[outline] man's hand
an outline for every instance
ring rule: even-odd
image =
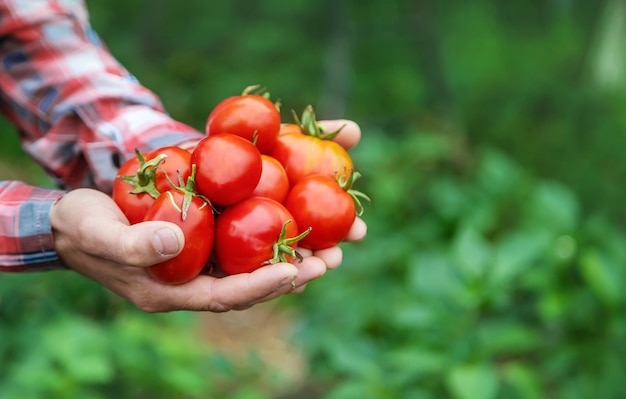
[[[180,285],[165,285],[157,282],[148,275],[144,268],[176,256],[184,246],[184,236],[179,227],[172,223],[157,221],[144,222],[131,225],[112,199],[104,193],[90,189],[78,189],[69,192],[54,205],[50,215],[57,252],[65,265],[81,274],[98,282],[147,312],[159,312],[177,310],[191,310],[221,312],[248,308],[258,303],[268,301],[287,293],[303,291],[308,282],[322,276],[327,270],[336,268],[342,263],[342,250],[338,247],[313,252],[299,249],[304,258],[302,262],[291,263],[280,263],[263,267],[251,273],[220,277],[201,275],[190,282]],[[360,128],[352,121],[327,121],[322,123],[331,130],[346,125],[335,140],[347,148],[357,145],[360,138]],[[357,241],[365,238],[366,224],[357,217],[346,241]]]

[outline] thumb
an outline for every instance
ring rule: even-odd
[[[143,267],[158,263],[173,257],[180,253],[184,245],[184,236],[180,227],[173,223],[162,221],[149,221],[130,225],[120,209],[109,195],[93,189],[77,189],[68,192],[53,206],[49,214],[51,226],[55,236],[55,246],[60,255],[66,259],[76,256],[86,255],[116,262],[123,265]]]
[[[131,225],[123,225],[116,234],[112,234],[108,239],[103,237],[104,241],[108,241],[102,249],[105,253],[102,255],[120,264],[138,267],[145,267],[162,262],[179,254],[185,243],[184,233],[176,224],[162,221],[147,221]]]

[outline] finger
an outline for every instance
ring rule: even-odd
[[[361,218],[357,217],[353,223],[344,241],[349,242],[356,242],[360,241],[364,239],[367,233],[367,225]],[[311,250],[306,248],[298,247],[297,252],[303,257],[311,256],[315,253]]]
[[[299,286],[297,286],[290,292],[293,294],[299,294],[305,291],[307,284],[303,284]]]
[[[246,309],[255,304],[273,299],[293,290],[292,283],[298,275],[298,269],[293,265],[286,263],[279,263],[258,269],[251,273],[236,274],[220,278],[202,275],[197,277],[189,283],[178,286],[166,286],[161,298],[162,304],[154,306],[157,309],[172,310],[176,309],[197,310],[217,312]]]
[[[351,242],[356,242],[360,241],[364,239],[367,233],[367,225],[361,218],[357,217],[353,223],[345,240]]]
[[[337,246],[329,248],[320,250],[314,252],[314,256],[324,261],[326,268],[332,270],[337,268],[341,265],[343,258],[343,252],[341,248]]]
[[[313,280],[317,279],[321,277],[325,274],[327,270],[327,266],[324,260],[316,256],[309,256],[302,259],[302,261],[295,264],[298,269],[298,273],[297,277],[295,281],[295,288],[300,287],[304,285]]]
[[[359,125],[353,121],[344,119],[339,119],[337,120],[331,120],[319,121],[319,124],[323,126],[328,132],[333,132],[341,129],[340,133],[333,139],[336,142],[346,149],[349,149],[357,145],[361,137],[361,130]]]
[[[303,258],[306,257],[311,256],[313,255],[313,251],[309,249],[305,248],[298,247],[297,250],[297,251]]]

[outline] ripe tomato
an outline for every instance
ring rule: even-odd
[[[315,175],[307,177],[296,184],[290,191],[285,202],[285,206],[292,214],[298,226],[311,228],[311,232],[299,242],[299,246],[309,249],[316,250],[328,248],[336,245],[345,239],[355,219],[357,214],[361,215],[362,209],[358,196],[370,200],[365,194],[352,190],[352,183],[360,176],[355,172],[350,172],[347,178],[338,180],[324,175]]]
[[[249,141],[239,136],[231,134],[219,134],[205,137],[198,142],[191,155],[190,164],[195,164],[197,169],[196,182],[196,188],[199,193],[207,197],[213,204],[225,206],[232,205],[250,196],[256,187],[260,179],[262,171],[262,159],[257,147]]]
[[[282,165],[274,158],[268,155],[262,154],[262,173],[258,184],[252,194],[252,196],[259,196],[273,199],[280,203],[283,203],[289,191],[289,183],[287,175]]]
[[[308,233],[306,231],[299,235],[298,227],[292,216],[283,205],[271,199],[262,197],[250,197],[245,200],[224,210],[216,220],[214,251],[216,263],[227,274],[249,273],[265,265],[280,262],[289,262],[299,256],[295,251],[296,242]]]
[[[247,94],[245,90],[243,95],[228,97],[217,105],[209,114],[206,125],[206,131],[207,135],[226,133],[238,135],[256,144],[261,153],[268,153],[275,145],[281,122],[280,113],[276,105],[264,96],[255,94]]]
[[[320,174],[332,177],[337,176],[341,178],[354,167],[351,157],[345,149],[335,142],[331,140],[338,132],[326,134],[316,121],[312,109],[309,105],[303,114],[302,121],[297,124],[286,124],[281,127],[282,133],[278,136],[276,144],[270,154],[282,164],[287,173],[291,187],[307,176]]]
[[[161,192],[169,191],[173,187],[168,178],[175,184],[179,184],[179,175],[185,182],[190,174],[190,158],[191,154],[187,151],[174,146],[166,146],[151,152],[143,154],[136,150],[136,157],[131,158],[121,165],[114,182],[112,196],[131,224],[137,223],[143,220],[144,214]]]
[[[155,185],[155,176],[157,164],[162,161],[162,157],[157,159],[150,159],[149,154],[145,156],[136,150],[136,156],[129,159],[121,165],[118,171],[117,176],[113,183],[112,193],[112,197],[132,225],[143,220],[144,214],[154,201],[160,194]]]
[[[297,133],[302,134],[302,128],[298,124],[290,123],[285,123],[280,125],[279,135],[290,133]]]
[[[184,149],[174,146],[167,146],[151,152],[148,157],[153,158],[163,154],[166,156],[157,168],[155,176],[155,186],[160,193],[167,191],[173,188],[171,182],[178,186],[182,177],[182,182],[186,182],[191,172],[191,166],[190,161],[191,153]]]
[[[155,220],[168,221],[177,224],[183,231],[185,238],[185,244],[180,254],[175,257],[161,263],[146,268],[148,274],[156,280],[165,284],[182,284],[192,280],[199,274],[208,262],[212,252],[215,229],[215,221],[213,211],[209,203],[188,191],[173,189],[162,194],[147,211],[143,221]],[[185,201],[189,201],[187,206]]]

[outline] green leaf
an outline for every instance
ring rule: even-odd
[[[574,229],[579,220],[580,207],[578,200],[572,190],[564,184],[553,181],[543,181],[538,184],[525,209],[525,222],[530,225],[561,232]]]
[[[480,163],[478,169],[478,178],[481,188],[488,193],[499,197],[512,195],[519,186],[525,175],[520,167],[509,157],[503,153],[493,148],[488,148],[481,151]]]
[[[450,137],[440,133],[441,132],[430,132],[424,131],[415,136],[415,143],[413,153],[416,160],[422,162],[433,163],[448,158],[453,151],[453,143]]]
[[[436,322],[438,315],[437,311],[426,303],[420,303],[413,300],[399,303],[394,307],[394,311],[388,316],[393,322],[394,326],[407,329],[428,328]]]
[[[348,342],[341,340],[339,336],[330,335],[324,344],[331,361],[333,368],[347,374],[362,378],[371,378],[376,375],[380,374],[379,363],[376,358],[377,352],[373,342],[362,337],[354,337]]]
[[[492,257],[492,250],[488,241],[475,229],[471,227],[462,227],[455,237],[452,248],[452,253],[456,264],[463,275],[468,279],[474,279],[481,278],[487,271],[490,266]]]
[[[431,375],[443,372],[447,363],[447,359],[446,354],[435,350],[431,350],[419,344],[399,347],[388,353],[385,357],[385,363],[399,372],[405,373],[413,378],[416,378],[424,374]]]
[[[113,376],[113,366],[108,351],[108,341],[104,331],[87,320],[71,316],[67,316],[48,327],[43,343],[47,351],[52,358],[61,364],[65,372],[70,378],[78,383],[103,383],[109,381]]]
[[[454,399],[490,399],[495,398],[499,388],[498,378],[495,369],[487,363],[479,363],[477,364],[465,364],[454,367],[447,375],[447,385],[451,394]]]
[[[513,389],[518,395],[516,397],[523,399],[541,399],[545,397],[541,386],[540,375],[534,367],[520,362],[515,362],[513,363],[507,364],[503,371],[503,378]]]
[[[426,301],[433,301],[437,302],[442,300],[463,308],[471,308],[477,305],[478,300],[459,276],[447,254],[436,251],[424,252],[416,255],[414,260],[411,264],[409,275],[409,286],[415,293],[425,298]]]
[[[453,220],[458,219],[471,207],[466,193],[457,181],[443,177],[436,180],[431,184],[429,193],[430,201],[435,208],[435,211],[445,219]]]
[[[530,351],[539,347],[542,341],[542,337],[535,327],[526,324],[519,320],[499,318],[499,319],[485,321],[478,326],[477,333],[481,343],[481,349],[489,355],[513,355]]]
[[[496,243],[495,252],[495,258],[489,278],[490,282],[493,286],[498,287],[509,282],[522,273],[533,267],[533,261],[542,257],[545,252],[549,249],[552,242],[552,234],[548,231],[540,229],[514,231],[504,236]]]
[[[370,399],[378,398],[383,399],[383,397],[377,395],[372,391],[370,386],[362,381],[348,380],[337,384],[331,391],[331,392],[324,396],[325,399],[351,399],[355,398]]]
[[[616,264],[602,254],[594,250],[589,250],[581,256],[580,263],[580,269],[583,277],[594,294],[601,300],[607,304],[614,305],[618,303],[622,298],[622,274],[618,271],[624,266],[620,264]]]

